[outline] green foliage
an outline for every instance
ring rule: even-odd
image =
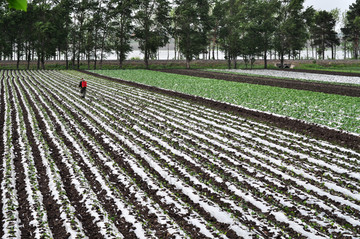
[[[122,68],[123,62],[126,58],[129,52],[131,52],[132,48],[130,44],[131,37],[131,33],[134,29],[134,26],[132,22],[132,10],[134,6],[134,1],[124,1],[112,0],[111,2],[116,5],[111,5],[110,9],[113,13],[113,18],[111,23],[111,27],[110,29],[112,33],[110,35],[111,42],[113,43],[112,47],[116,52],[118,56],[120,68]]]
[[[345,27],[341,29],[341,30],[344,35],[344,39],[352,42],[355,59],[358,59],[359,53],[359,48],[360,28],[360,1],[358,0],[356,2],[351,5],[350,6],[349,10],[346,14],[346,18]]]
[[[325,11],[320,11],[315,14],[314,23],[311,28],[310,31],[311,31],[314,45],[318,46],[320,51],[319,52],[323,60],[325,57],[325,49],[328,47],[332,47],[335,45],[339,45],[340,43],[339,39],[336,32],[335,31],[336,20],[333,14],[329,12]]]
[[[15,10],[20,10],[27,11],[27,0],[7,0],[9,4],[9,7],[12,8],[17,9]]]
[[[206,51],[206,48],[208,43],[207,39],[207,35],[210,29],[209,4],[208,0],[175,0],[176,4],[178,5],[175,10],[174,19],[176,27],[174,30],[176,35],[179,39],[179,46],[180,50],[185,57],[187,62],[187,68],[190,68],[189,62],[201,53]]]
[[[283,65],[285,55],[297,55],[299,51],[303,48],[306,42],[307,38],[306,26],[305,17],[305,12],[303,12],[303,6],[304,0],[293,0],[291,1],[280,1],[281,5],[278,9],[278,15],[276,21],[276,29],[274,37],[274,46],[275,50],[279,52],[281,64]]]
[[[312,64],[300,64],[296,67],[299,69],[304,69],[319,70],[332,71],[343,72],[347,72],[360,73],[360,67],[358,63],[349,64],[339,63],[335,64],[337,63],[323,65],[319,64],[318,65],[316,61]]]
[[[157,72],[141,70],[125,70],[123,71],[101,71],[97,73],[154,86],[212,99],[238,105],[249,108],[273,113],[327,126],[360,134],[360,109],[356,106],[360,104],[360,97],[352,97],[289,89],[259,85],[225,81],[213,79],[209,79],[186,76]]]
[[[148,62],[152,55],[155,55],[156,51],[161,47],[165,46],[169,39],[169,35],[168,35],[170,23],[169,12],[170,14],[170,8],[168,0],[135,0],[136,9],[134,19],[137,26],[134,31],[136,40],[138,40],[140,49],[144,54],[144,60],[147,69],[149,67]]]

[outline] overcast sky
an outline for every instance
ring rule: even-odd
[[[333,9],[338,8],[343,12],[347,10],[348,10],[350,5],[356,2],[356,0],[305,0],[304,7],[312,6],[317,10],[326,10],[328,11]]]

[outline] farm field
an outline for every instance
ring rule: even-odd
[[[135,82],[158,87],[188,94],[195,95],[248,108],[267,112],[306,121],[312,123],[323,125],[332,128],[360,134],[360,97],[356,97],[332,94],[327,94],[305,90],[289,89],[264,85],[257,85],[245,83],[195,77],[189,76],[142,70],[104,71],[92,71],[100,74]]]
[[[248,75],[260,76],[271,77],[277,77],[289,79],[310,81],[330,83],[344,84],[355,85],[360,85],[360,76],[345,76],[325,74],[319,74],[303,72],[299,72],[282,70],[269,70],[259,69],[247,70],[233,69],[231,70],[215,70],[215,71],[232,73]]]
[[[360,232],[360,153],[353,150],[322,141],[179,99],[72,71],[1,71],[0,128],[0,175],[1,179],[0,238],[222,238],[359,238]],[[89,85],[86,99],[81,99],[77,87],[80,77],[85,77]]]

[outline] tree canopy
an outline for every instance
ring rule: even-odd
[[[188,68],[192,60],[207,55],[215,59],[214,52],[216,47],[223,51],[229,67],[236,67],[237,58],[242,58],[247,63],[262,57],[266,69],[268,57],[276,54],[283,65],[285,57],[298,57],[301,50],[307,45],[315,47],[319,56],[323,59],[325,50],[330,47],[332,49],[338,45],[340,40],[335,29],[339,14],[337,9],[330,12],[324,11],[317,11],[312,8],[304,9],[304,0],[141,0],[33,0],[28,2],[24,0],[0,0],[0,60],[17,60],[38,61],[38,68],[44,68],[44,62],[48,59],[65,59],[67,68],[79,68],[80,60],[86,59],[90,69],[90,62],[94,62],[94,68],[102,66],[102,62],[108,53],[116,54],[120,68],[132,49],[132,43],[137,42],[144,56],[144,63],[148,69],[150,59],[154,59],[159,49],[169,43],[169,39],[175,39],[175,52],[179,51],[181,58],[186,59]],[[360,0],[357,0],[349,9],[346,15],[346,23],[342,30],[345,42],[351,42],[354,56],[358,58],[359,48],[360,20]]]
[[[359,48],[360,28],[360,0],[357,0],[356,2],[351,5],[350,4],[349,10],[346,14],[346,25],[341,29],[344,35],[345,39],[352,42],[353,46],[354,57],[358,60],[359,52]]]

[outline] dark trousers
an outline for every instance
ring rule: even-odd
[[[85,98],[86,92],[86,87],[82,87],[80,93],[81,93],[81,97],[84,98]]]

